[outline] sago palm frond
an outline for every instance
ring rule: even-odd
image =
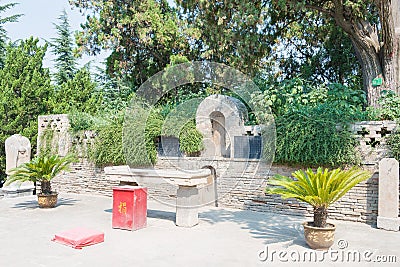
[[[18,182],[33,181],[31,182],[49,181],[63,171],[68,171],[70,163],[77,161],[74,156],[70,155],[63,157],[56,155],[51,156],[40,156],[36,157],[29,162],[21,165],[11,170],[10,171],[10,175],[7,179],[5,185],[9,185],[10,183],[20,181]]]
[[[367,171],[361,170],[357,168],[353,168],[348,170],[335,169],[330,171],[327,169],[322,169],[320,166],[315,173],[310,169],[305,170],[307,171],[299,170],[293,173],[294,180],[288,177],[280,175],[276,175],[268,180],[268,184],[271,185],[266,188],[266,193],[273,194],[279,194],[283,199],[294,198],[304,202],[308,203],[314,207],[324,207],[326,208],[341,198],[353,187],[359,183],[371,177],[371,174]]]

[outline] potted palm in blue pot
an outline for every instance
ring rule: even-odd
[[[307,222],[303,223],[305,238],[307,244],[314,249],[327,249],[333,245],[334,239],[335,225],[327,222],[329,206],[340,199],[352,188],[359,183],[368,179],[371,177],[371,173],[354,167],[348,170],[342,170],[339,168],[332,170],[324,169],[320,167],[314,173],[312,169],[299,170],[291,174],[295,179],[280,175],[276,175],[268,180],[268,185],[266,189],[266,193],[271,194],[279,194],[283,199],[294,198],[300,201],[310,204],[313,208],[313,212],[314,218],[312,222]]]

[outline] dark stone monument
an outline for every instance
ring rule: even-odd
[[[262,137],[260,136],[234,136],[234,158],[242,158],[255,159],[259,159],[261,158],[262,146]]]
[[[179,139],[175,137],[167,136],[161,136],[157,141],[157,148],[158,154],[159,156],[168,157],[180,157],[182,156],[182,152],[180,150]]]

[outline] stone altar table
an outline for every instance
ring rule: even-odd
[[[143,182],[150,183],[160,183],[164,181],[178,186],[177,192],[176,209],[176,225],[183,227],[192,227],[198,224],[198,218],[199,194],[198,185],[207,184],[212,175],[211,169],[189,170],[182,171],[178,170],[139,169],[135,169],[125,165],[123,166],[117,166],[105,167],[104,172],[113,180],[127,183],[136,183],[140,186]]]

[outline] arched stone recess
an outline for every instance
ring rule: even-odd
[[[196,117],[196,127],[204,136],[203,142],[205,148],[202,153],[202,157],[216,157],[233,158],[234,154],[234,149],[233,142],[234,136],[241,136],[246,134],[244,124],[248,117],[247,108],[241,101],[233,97],[218,94],[209,96],[203,100],[197,108]]]

